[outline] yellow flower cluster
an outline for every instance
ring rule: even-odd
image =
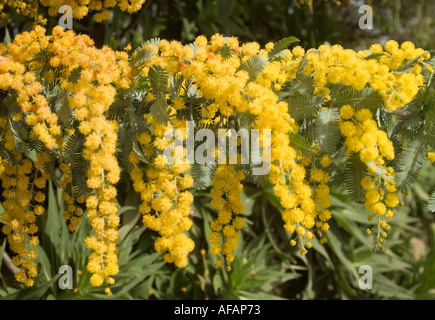
[[[349,105],[346,105],[340,108],[340,113],[342,121],[340,123],[340,129],[342,133],[346,138],[347,154],[349,156],[353,153],[360,153],[360,158],[362,162],[368,165],[381,166],[385,164],[384,158],[387,160],[394,160],[394,149],[392,143],[389,139],[387,133],[379,129],[376,122],[373,118],[372,112],[368,109],[363,109],[356,111]]]
[[[68,229],[73,232],[78,226],[82,224],[81,216],[82,216],[84,212],[82,207],[80,207],[80,204],[83,204],[85,199],[83,196],[76,198],[74,195],[74,186],[72,186],[72,175],[70,166],[64,162],[60,162],[59,168],[64,175],[63,176],[60,182],[60,185],[63,190],[65,190],[62,194],[62,199],[66,202],[67,206],[67,210],[62,215],[64,219],[68,221]]]
[[[36,24],[46,24],[46,19],[42,15],[38,15],[38,0],[0,0],[0,21],[6,19],[10,19],[7,13],[8,10],[11,10],[21,14],[22,15],[30,18],[34,18]]]
[[[421,49],[416,49],[408,41],[396,50],[394,41],[388,42],[384,51],[375,46],[371,47],[371,53],[384,54],[380,59],[367,59],[369,52],[346,50],[339,46],[325,46],[306,52],[300,47],[282,51],[278,58],[269,61],[267,56],[274,46],[271,42],[263,49],[256,43],[239,44],[237,39],[216,34],[208,41],[203,35],[195,39],[195,46],[183,46],[177,42],[160,41],[157,45],[147,45],[154,52],[153,58],[142,66],[142,76],[147,76],[150,67],[157,64],[172,74],[179,74],[185,79],[193,79],[197,95],[211,102],[199,110],[202,116],[201,125],[208,127],[219,124],[220,128],[227,128],[231,118],[241,113],[248,113],[257,117],[253,128],[260,129],[260,144],[263,148],[263,129],[271,129],[271,169],[268,177],[284,209],[283,216],[286,231],[296,234],[302,245],[301,253],[305,253],[310,244],[303,241],[313,239],[314,234],[310,229],[325,231],[330,227],[326,221],[331,219],[328,181],[330,175],[325,171],[333,161],[325,155],[317,162],[324,170],[319,168],[311,171],[311,180],[306,179],[307,167],[313,162],[308,158],[299,157],[290,145],[289,134],[298,132],[298,126],[288,113],[288,104],[279,100],[277,94],[288,81],[295,78],[301,66],[304,73],[313,77],[315,86],[314,94],[329,97],[328,85],[340,83],[359,91],[369,87],[381,95],[387,109],[395,109],[409,102],[423,83],[422,70],[418,64],[409,71],[399,72],[400,65],[416,58],[422,62],[430,56]],[[384,166],[386,160],[394,159],[394,151],[386,133],[378,129],[369,110],[356,111],[347,104],[341,109],[342,119],[341,132],[347,139],[348,155],[358,152],[362,161],[373,168]],[[259,75],[253,80],[245,69],[253,57],[267,61]],[[173,100],[173,108],[178,111],[185,108],[185,92],[179,92],[180,96]],[[213,233],[212,244],[218,244],[220,238]],[[212,245],[212,252],[220,254],[219,246]],[[389,168],[385,175],[392,175]],[[296,244],[296,240],[291,240],[292,245]],[[154,99],[154,95],[149,95],[149,99]],[[307,62],[301,65],[303,58]]]
[[[5,91],[13,89],[18,93],[17,102],[21,108],[22,114],[17,114],[15,119],[20,120],[23,116],[27,124],[32,127],[31,138],[42,141],[48,149],[53,149],[60,140],[60,128],[57,115],[51,111],[46,98],[41,92],[43,88],[42,84],[37,80],[33,70],[42,66],[35,64],[29,65],[26,70],[24,64],[28,63],[39,52],[47,47],[49,41],[47,36],[45,36],[45,29],[37,26],[34,30],[17,35],[15,41],[8,46],[8,54],[5,56],[14,62],[4,61],[0,61],[0,89]],[[0,48],[0,54],[2,54],[5,48]]]
[[[394,159],[394,150],[393,145],[384,131],[378,129],[376,121],[373,120],[373,116],[370,110],[364,109],[356,111],[349,105],[345,105],[340,109],[341,119],[340,128],[342,133],[346,138],[347,153],[348,157],[354,153],[359,153],[359,157],[362,162],[367,165],[370,176],[364,177],[361,182],[362,187],[366,190],[365,199],[365,207],[367,211],[375,214],[378,219],[378,229],[377,238],[378,242],[375,246],[375,250],[385,248],[381,245],[385,242],[386,232],[391,228],[381,217],[384,215],[390,219],[394,216],[392,209],[400,203],[396,194],[396,189],[394,177],[395,173],[392,167],[387,167],[385,162]],[[373,219],[373,215],[369,215],[369,220]],[[370,229],[366,233],[371,234]]]
[[[239,235],[237,231],[243,227],[244,221],[242,215],[244,207],[241,203],[240,196],[244,186],[241,182],[245,179],[243,171],[236,171],[233,165],[218,165],[215,174],[212,185],[211,194],[213,198],[211,202],[212,208],[219,210],[218,217],[211,224],[211,228],[212,232],[209,237],[211,245],[210,251],[216,255],[221,255],[221,258],[216,260],[216,266],[220,267],[227,262],[231,262],[235,259],[232,253],[237,247]]]
[[[192,222],[189,218],[193,197],[189,190],[193,184],[193,178],[187,173],[190,168],[190,164],[179,163],[181,159],[175,157],[173,164],[165,156],[162,152],[169,142],[164,140],[164,135],[167,130],[178,128],[180,133],[185,127],[185,121],[175,121],[173,127],[170,123],[167,126],[160,124],[148,114],[146,120],[151,129],[150,133],[146,132],[141,133],[137,139],[141,145],[141,149],[145,155],[153,157],[153,163],[145,169],[145,182],[143,170],[139,167],[140,159],[133,153],[129,156],[130,162],[137,166],[131,172],[131,177],[135,191],[140,193],[142,202],[138,210],[143,214],[143,223],[150,229],[158,232],[160,236],[155,241],[154,246],[157,252],[165,253],[164,258],[166,262],[173,263],[181,269],[187,265],[188,254],[194,249],[194,242],[183,232],[191,228]],[[174,149],[175,154],[181,155],[185,154],[185,147],[179,146],[181,153]],[[179,140],[187,139],[185,129]],[[153,140],[153,147],[151,147],[151,136]]]
[[[145,226],[159,234],[154,244],[155,250],[164,254],[164,260],[180,268],[187,265],[189,253],[194,250],[194,243],[186,233],[192,226],[190,214],[193,201],[191,167],[185,160],[187,152],[187,120],[198,128],[212,129],[216,138],[220,129],[258,129],[260,152],[263,156],[263,167],[270,167],[267,178],[283,209],[282,217],[291,245],[300,244],[302,256],[307,253],[316,232],[325,243],[322,233],[329,229],[328,221],[331,217],[330,180],[334,167],[333,159],[314,143],[306,156],[295,150],[292,136],[304,130],[291,116],[292,106],[281,98],[281,94],[293,95],[292,81],[303,73],[314,78],[314,95],[329,98],[331,84],[339,84],[359,90],[372,89],[380,94],[387,109],[393,110],[408,103],[423,84],[422,67],[429,54],[407,42],[399,46],[390,40],[385,47],[372,46],[369,53],[346,50],[339,46],[324,46],[307,52],[298,46],[270,58],[274,45],[269,43],[263,49],[255,42],[240,44],[236,38],[215,35],[209,40],[200,35],[190,47],[175,41],[163,40],[142,48],[147,51],[144,59],[137,50],[130,58],[126,52],[115,52],[106,46],[98,50],[89,37],[55,27],[49,37],[43,28],[37,27],[32,31],[18,35],[8,47],[0,46],[0,52],[11,61],[0,61],[0,90],[16,100],[20,111],[0,119],[1,145],[6,151],[0,159],[0,179],[4,187],[1,220],[6,223],[3,229],[12,250],[17,254],[13,262],[22,268],[16,279],[30,286],[36,273],[36,251],[26,249],[25,242],[37,245],[35,218],[44,212],[45,187],[50,175],[43,167],[48,164],[61,172],[60,184],[67,207],[63,215],[71,232],[81,224],[81,216],[86,215],[94,231],[85,239],[85,246],[92,249],[87,266],[91,285],[113,284],[118,270],[118,230],[120,223],[116,199],[121,170],[129,172],[134,189],[141,197],[140,211]],[[382,249],[390,226],[382,217],[393,218],[393,210],[398,204],[393,169],[386,166],[394,157],[394,150],[387,133],[379,129],[371,110],[344,105],[340,109],[339,129],[343,136],[348,160],[354,153],[368,167],[368,174],[360,183],[366,194],[365,208],[378,220],[377,249]],[[218,257],[215,265],[230,267],[244,221],[241,194],[246,172],[238,153],[238,163],[217,163],[211,190],[211,206],[219,212],[211,224],[210,251]],[[37,161],[29,160],[12,129],[20,121],[30,133],[29,140],[40,149]],[[118,130],[133,132],[128,166],[120,167],[118,157],[125,160],[126,155],[119,155]],[[129,10],[123,1],[78,1],[75,8],[79,15],[83,7],[96,11],[122,4],[121,10]],[[72,181],[77,163],[66,155],[70,152],[83,159],[86,166],[84,190],[78,190]],[[166,152],[171,143],[164,134],[175,129],[184,145],[174,145],[175,162],[171,162]],[[112,117],[115,107],[135,113],[134,125],[125,122],[125,117]],[[70,117],[61,116],[53,96],[60,100]],[[405,71],[403,64],[418,58],[419,63]],[[137,96],[144,111],[134,110]],[[321,99],[323,108],[332,107],[327,100]],[[214,150],[218,156],[221,151],[215,141]],[[166,123],[156,113],[156,105],[164,118]],[[61,1],[51,1],[52,10]],[[435,156],[430,152],[427,157],[433,162]],[[253,120],[244,124],[243,116]]]
[[[38,14],[38,4],[48,8],[48,14],[51,16],[55,16],[59,14],[59,8],[64,5],[67,5],[71,7],[73,12],[73,17],[76,19],[81,19],[88,15],[90,12],[94,12],[94,18],[96,22],[99,22],[110,19],[111,14],[110,10],[117,7],[121,10],[130,14],[139,11],[145,2],[145,0],[67,0],[43,0],[39,1],[33,0],[2,0],[0,3],[0,20],[8,18],[7,10],[13,10],[22,15],[34,18],[36,24],[46,24],[46,20],[42,15]]]
[[[430,54],[422,49],[416,47],[409,41],[403,43],[400,48],[396,41],[390,40],[385,44],[385,52],[381,45],[377,44],[371,46],[369,52],[365,51],[356,52],[349,49],[345,49],[339,45],[330,46],[322,45],[317,50],[312,49],[307,52],[307,62],[303,72],[312,76],[316,86],[314,94],[322,94],[329,98],[330,91],[326,85],[340,83],[346,86],[352,87],[356,90],[362,90],[368,85],[382,96],[386,109],[394,110],[405,105],[411,101],[417,93],[419,87],[423,85],[424,80],[420,64],[416,64],[410,71],[400,73],[400,67],[407,62],[417,58],[421,62],[430,58]],[[367,59],[371,53],[382,55],[379,59]]]
[[[73,10],[73,18],[80,19],[88,15],[89,12],[97,12],[93,15],[96,22],[100,22],[104,20],[108,20],[110,17],[110,9],[118,7],[123,11],[130,13],[130,14],[140,10],[145,1],[145,0],[72,0],[68,1],[60,0],[41,0],[40,2],[42,6],[48,7],[48,11],[49,15],[53,16],[58,14],[59,8],[63,5],[69,5]]]
[[[7,237],[10,249],[15,253],[12,259],[13,264],[21,269],[15,275],[16,280],[30,287],[34,283],[33,279],[37,274],[36,262],[32,261],[38,257],[37,250],[26,248],[26,242],[31,246],[36,246],[40,243],[36,234],[38,229],[35,223],[36,217],[41,215],[45,210],[41,203],[45,201],[45,196],[41,191],[45,188],[46,182],[50,177],[49,173],[43,170],[44,165],[51,160],[50,156],[46,153],[42,153],[38,155],[38,159],[34,162],[26,158],[20,153],[15,151],[15,144],[10,129],[6,127],[6,121],[2,117],[0,121],[0,126],[4,132],[5,146],[11,153],[16,164],[6,161],[3,163],[4,169],[0,176],[2,183],[4,200],[1,204],[4,210],[0,215],[0,219],[4,224],[2,231]]]
[[[205,37],[200,36],[195,41],[197,48],[193,59],[186,65],[176,64],[176,59],[166,64],[167,68],[172,71],[180,70],[181,75],[186,78],[194,78],[199,94],[208,100],[213,102],[200,110],[206,124],[219,123],[221,117],[231,117],[238,113],[246,112],[258,117],[253,127],[260,131],[260,145],[265,149],[263,130],[271,130],[271,172],[268,177],[275,186],[274,191],[280,199],[283,206],[289,210],[297,209],[301,216],[301,221],[304,227],[311,228],[315,225],[316,209],[309,183],[305,181],[305,168],[298,162],[294,149],[290,147],[289,132],[297,132],[297,126],[294,120],[288,115],[288,107],[286,103],[278,100],[276,90],[290,78],[294,78],[305,52],[301,47],[297,47],[292,50],[285,50],[283,58],[267,63],[259,76],[255,79],[249,79],[248,73],[241,68],[250,58],[258,55],[266,61],[268,52],[273,48],[272,44],[267,45],[265,49],[261,49],[257,43],[247,43],[240,45],[236,38],[226,38],[218,34],[211,37],[209,43]],[[159,49],[170,56],[174,55],[174,47],[178,48],[178,52],[183,52],[187,58],[190,54],[189,47],[181,47],[178,43],[159,44]],[[287,213],[283,215],[287,231],[294,232],[297,224]],[[211,239],[213,244],[211,249],[213,253],[221,254],[220,247],[217,245],[219,238],[214,232]],[[232,54],[228,57],[224,57],[219,53],[223,46],[230,48]],[[234,249],[236,245],[226,245],[232,250],[225,250],[226,260],[230,262],[233,258],[229,253]],[[233,187],[231,181],[227,180],[226,191]],[[225,232],[236,234],[234,229],[227,227]],[[212,230],[219,228],[215,221]],[[224,208],[222,212],[228,214],[228,208]],[[222,264],[223,260],[218,260],[217,264]],[[226,180],[218,179],[221,184]],[[219,186],[217,190],[222,190],[223,186]],[[221,122],[227,126],[226,121]]]
[[[55,149],[61,152],[66,145],[65,136],[68,140],[73,134],[80,134],[84,136],[83,158],[89,162],[89,168],[86,173],[87,185],[91,191],[86,198],[87,217],[95,231],[95,235],[86,239],[86,245],[94,250],[89,259],[88,269],[93,275],[90,282],[94,285],[100,285],[105,278],[108,284],[115,282],[111,276],[118,272],[116,244],[118,240],[117,230],[119,225],[119,218],[116,214],[117,210],[115,184],[119,181],[120,170],[115,154],[116,150],[118,123],[114,121],[109,121],[104,114],[113,103],[117,89],[125,89],[131,84],[130,71],[126,53],[114,52],[106,46],[101,49],[94,48],[92,39],[86,36],[76,36],[73,31],[65,32],[61,27],[55,27],[51,36],[46,36],[44,28],[36,27],[33,31],[20,34],[8,47],[7,57],[14,62],[2,61],[0,65],[1,90],[15,90],[18,95],[17,101],[22,111],[17,120],[23,115],[27,124],[32,127],[31,139],[42,141],[47,149]],[[45,97],[39,93],[42,89],[41,81],[37,81],[36,72],[41,68],[47,68],[46,81],[52,82],[68,94],[68,105],[79,124],[77,129],[69,129],[62,133],[58,117],[51,110]],[[69,229],[74,230],[81,222],[80,217],[83,213],[83,208],[75,204],[84,203],[85,197],[75,198],[72,194],[76,191],[71,188],[70,193],[62,195],[68,206],[68,211],[62,216],[69,220]],[[65,174],[61,185],[66,188],[72,180],[69,166],[74,164],[61,163],[60,170]],[[46,60],[34,61],[35,56],[41,52],[46,52]],[[56,72],[62,74],[56,79],[48,76]]]

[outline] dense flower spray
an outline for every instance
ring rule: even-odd
[[[8,47],[0,46],[0,52],[10,60],[0,62],[0,99],[5,105],[0,114],[0,178],[4,191],[0,218],[11,249],[15,254],[13,261],[20,269],[16,279],[30,287],[37,272],[37,252],[30,247],[38,245],[36,218],[44,213],[48,179],[56,182],[66,205],[64,216],[72,233],[80,226],[85,215],[93,229],[84,242],[91,251],[86,269],[91,273],[90,282],[93,286],[113,284],[119,271],[118,250],[120,219],[118,215],[118,183],[124,173],[141,200],[139,208],[143,224],[158,235],[154,242],[155,250],[163,254],[165,261],[181,268],[186,266],[195,245],[188,233],[194,223],[191,213],[196,187],[210,188],[210,205],[215,214],[210,225],[210,251],[217,256],[215,265],[230,270],[241,229],[245,227],[244,208],[241,196],[246,182],[255,183],[261,179],[275,194],[281,207],[283,224],[290,246],[299,244],[301,255],[306,254],[316,236],[324,243],[332,214],[331,183],[337,176],[337,158],[342,145],[344,162],[360,161],[366,170],[356,187],[362,188],[369,219],[377,221],[375,250],[382,249],[390,227],[386,220],[394,216],[393,209],[400,204],[395,171],[390,163],[396,157],[390,133],[383,130],[376,118],[376,112],[392,112],[410,103],[425,84],[425,73],[434,71],[427,61],[429,54],[408,41],[400,45],[390,40],[385,47],[374,45],[367,51],[356,52],[337,46],[322,45],[316,50],[305,50],[299,46],[286,50],[287,45],[269,43],[263,48],[254,42],[240,44],[238,39],[217,34],[208,39],[201,35],[189,46],[175,41],[153,40],[132,53],[114,51],[107,47],[97,49],[89,37],[55,27],[49,36],[42,27],[18,35]],[[254,163],[238,151],[236,160],[202,165],[213,170],[208,184],[199,186],[198,163],[185,160],[192,147],[195,155],[201,141],[196,140],[188,147],[188,122],[198,129],[208,129],[218,138],[220,129],[229,132],[224,139],[231,140],[233,133],[245,128],[259,130],[258,144],[261,155],[270,152],[270,160],[262,164],[271,170],[261,177],[253,175]],[[319,128],[335,127],[335,149],[318,142]],[[133,2],[105,1],[105,7],[120,6],[122,10],[137,10],[143,2]],[[222,148],[216,139],[209,149],[219,157]],[[359,98],[342,103],[339,96],[348,92]],[[166,137],[168,131],[177,132],[179,146]],[[102,3],[87,2],[92,11],[103,10]],[[83,16],[87,11],[77,4],[75,14]],[[171,146],[176,161],[170,160],[166,151]],[[376,106],[363,105],[364,99],[376,102]],[[37,157],[32,159],[26,151],[36,150]],[[244,138],[236,137],[237,146],[241,147]],[[427,159],[434,161],[434,152],[428,152]],[[59,3],[50,2],[54,10]],[[309,136],[305,142],[300,135]]]

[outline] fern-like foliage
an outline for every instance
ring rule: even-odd
[[[162,93],[166,93],[167,87],[168,87],[169,75],[166,69],[165,69],[159,65],[153,65],[150,69],[148,75],[149,80],[151,88],[153,89],[154,94]]]
[[[314,82],[311,76],[305,74],[301,72],[298,72],[295,78],[292,82],[292,87],[294,91],[299,93],[302,95],[311,95],[314,89]]]
[[[191,175],[194,179],[194,183],[193,187],[197,188],[198,189],[204,189],[210,186],[212,182],[216,168],[216,164],[212,163],[208,163],[202,164],[194,163],[191,167]]]
[[[231,47],[227,45],[223,45],[217,49],[215,53],[221,55],[223,60],[226,60],[232,57],[234,54]]]
[[[256,55],[256,56],[251,57],[243,63],[240,67],[241,70],[244,70],[248,72],[249,76],[249,81],[254,81],[260,74],[263,70],[267,64],[267,59],[260,55]]]
[[[426,159],[427,153],[427,139],[424,133],[423,135],[415,137],[414,139],[410,141],[399,156],[398,155],[397,164],[398,168],[396,169],[397,175],[397,183],[400,189],[404,191],[410,191],[413,186],[422,167]]]
[[[338,108],[345,105],[351,105],[354,109],[358,110],[364,108],[370,109],[373,111],[383,106],[383,101],[379,94],[367,87],[360,91],[355,90],[354,88],[346,87],[339,92],[333,99],[330,105]]]
[[[298,38],[291,36],[282,39],[274,44],[274,46],[270,52],[268,54],[269,59],[273,58],[274,57],[289,46],[293,43],[301,41]]]
[[[132,55],[131,61],[131,65],[135,68],[139,70],[143,68],[144,63],[150,60],[154,57],[154,51],[151,49],[146,47],[151,44],[156,46],[160,43],[160,38],[152,38],[144,43],[140,48],[136,49],[136,50]]]
[[[425,52],[421,54],[410,60],[406,61],[397,69],[394,72],[398,74],[406,73],[410,72],[419,61],[420,58],[428,53],[429,52]]]
[[[381,52],[379,53],[372,53],[368,55],[368,56],[363,59],[368,60],[369,60],[373,59],[378,60],[382,57],[385,56],[389,56],[391,55],[385,52]]]
[[[169,114],[169,107],[167,103],[166,99],[163,93],[160,92],[157,96],[155,102],[151,105],[150,110],[150,112],[155,119],[159,122],[165,124],[172,121]]]
[[[434,212],[435,212],[435,192],[434,190],[430,197],[428,206],[429,210],[429,211]]]
[[[161,123],[167,124],[168,122],[172,122],[169,115],[169,108],[165,96],[168,87],[169,75],[167,71],[162,67],[157,65],[153,65],[150,69],[148,74],[150,85],[153,90],[155,97],[155,102],[151,105],[150,110],[151,113],[156,120]]]
[[[365,199],[365,191],[361,185],[361,181],[364,177],[368,175],[367,167],[360,159],[358,154],[355,154],[348,159],[346,164],[344,180],[347,188],[348,194],[351,200],[355,202],[363,202]]]
[[[64,159],[69,165],[71,169],[72,179],[72,189],[76,197],[78,197],[87,194],[90,190],[87,185],[87,175],[86,175],[89,165],[88,161],[85,160],[82,153],[84,141],[84,136],[77,130],[68,140],[64,149],[62,155]]]
[[[117,150],[118,156],[120,163],[129,174],[133,168],[133,166],[129,160],[129,155],[132,150],[133,146],[133,138],[134,136],[129,127],[122,124],[119,128],[118,135]]]
[[[289,113],[296,121],[300,121],[312,117],[317,113],[321,106],[321,98],[318,96],[312,97],[306,96],[302,96],[298,95],[298,96],[291,98],[285,99],[286,102],[287,100]]]
[[[319,145],[321,151],[325,152],[330,155],[334,155],[338,152],[338,147],[341,136],[338,120],[340,119],[340,115],[338,109],[334,108],[327,108],[327,109],[320,111],[315,121],[314,138],[317,145]]]
[[[250,128],[251,127],[254,125],[258,117],[248,112],[239,112],[237,113],[236,114],[236,118],[239,126],[246,127]]]
[[[57,96],[56,97],[53,102],[53,108],[64,128],[71,128],[73,124],[73,116],[71,108],[69,106],[68,98],[68,94],[66,93],[62,93]]]
[[[345,174],[343,170],[338,167],[335,163],[331,163],[331,165],[324,169],[330,176],[330,180],[329,180],[333,185],[338,186],[342,186],[345,180]]]
[[[243,171],[244,171],[245,179],[246,182],[254,185],[259,188],[264,188],[266,185],[266,176],[264,175],[259,175],[253,174],[253,168],[257,166],[258,165],[254,165],[251,164],[247,165],[242,165]]]
[[[27,125],[26,125],[25,121],[20,121],[16,122],[9,118],[9,125],[15,144],[16,148],[21,152],[24,152],[28,147],[27,142],[29,138],[29,134]]]
[[[313,152],[311,149],[311,145],[309,141],[300,135],[292,133],[290,133],[290,145],[294,148],[298,155],[303,156],[312,156]]]

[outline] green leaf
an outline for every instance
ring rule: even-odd
[[[314,116],[320,108],[321,104],[321,98],[318,96],[312,98],[305,96],[297,96],[297,97],[285,99],[287,100],[289,113],[296,121],[300,121]]]
[[[301,72],[298,72],[295,78],[291,81],[292,85],[294,91],[298,92],[301,94],[307,94],[311,95],[313,91],[314,87],[314,82],[311,76]]]
[[[15,292],[4,297],[0,298],[0,300],[37,300],[41,298],[51,286],[51,285],[57,281],[60,276],[60,274],[58,274],[49,281],[45,282],[39,286],[21,290],[19,290]]]
[[[295,42],[299,42],[300,41],[298,38],[291,36],[282,39],[275,43],[273,48],[272,49],[268,54],[268,58],[272,58],[285,49],[293,43]]]
[[[343,242],[339,240],[333,232],[328,232],[327,231],[326,236],[328,240],[327,243],[328,245],[335,254],[342,264],[353,277],[356,281],[360,278],[359,277],[353,264],[352,263],[345,254],[343,246],[344,246]]]
[[[404,150],[399,155],[397,161],[397,184],[399,188],[405,191],[410,191],[412,188],[423,165],[426,159],[427,153],[427,142],[426,137],[424,134],[415,138],[409,142]]]
[[[141,215],[137,208],[140,203],[140,199],[138,193],[128,193],[124,207],[121,208],[126,210],[122,212],[122,227],[118,231],[120,241],[121,243],[124,239],[137,223]]]
[[[356,154],[349,158],[346,164],[345,175],[345,181],[348,193],[351,200],[355,202],[363,202],[365,199],[365,192],[361,185],[361,179],[368,175],[367,168],[365,164],[361,161],[358,154]]]
[[[327,153],[331,156],[335,155],[338,150],[339,141],[341,137],[338,121],[340,117],[338,109],[334,108],[327,108],[327,109],[320,111],[315,121],[314,137],[316,144],[320,146],[320,150]]]
[[[49,278],[53,274],[57,273],[56,266],[63,264],[68,260],[68,240],[69,240],[67,227],[65,222],[59,211],[58,205],[52,183],[49,183],[48,202],[48,206],[45,225],[43,231],[41,246],[42,248],[49,258],[47,260],[51,262],[52,273],[46,269],[46,273]],[[48,267],[47,263],[44,259],[39,262],[43,263],[43,267]]]
[[[35,247],[35,249],[38,253],[38,258],[37,258],[42,267],[41,270],[46,277],[47,280],[50,280],[52,277],[52,273],[50,260],[48,259],[47,255],[44,250],[41,246],[39,246]]]
[[[332,97],[331,106],[339,108],[345,105],[351,105],[354,109],[358,110],[364,108],[374,111],[379,108],[383,107],[383,101],[380,95],[376,92],[367,87],[359,91],[348,87],[343,89],[336,95]]]
[[[380,53],[372,53],[363,59],[368,60],[369,60],[373,59],[378,60],[382,57],[387,55],[390,56],[388,53],[382,52],[378,52]]]
[[[84,69],[80,66],[76,68],[75,68],[71,73],[69,77],[68,81],[72,83],[78,83],[76,82],[80,79],[81,73],[81,71]]]
[[[26,142],[28,139],[28,131],[27,131],[25,122],[20,121],[18,122],[13,121],[9,117],[9,127],[11,131],[16,147],[17,150],[21,152],[26,152],[24,151],[28,148]]]
[[[410,60],[408,60],[402,63],[402,64],[399,68],[394,71],[394,73],[399,74],[407,73],[410,72],[419,61],[420,58],[428,53],[429,52],[425,52],[421,54]]]
[[[331,165],[324,169],[329,173],[330,177],[330,182],[337,186],[342,186],[344,182],[344,178],[345,178],[343,170],[336,165],[335,163],[331,163]]]
[[[3,256],[6,246],[6,238],[3,242],[3,244],[1,248],[0,249],[0,271],[1,269],[1,268],[3,260]]]
[[[68,98],[68,94],[64,92],[57,96],[54,100],[53,104],[54,110],[59,119],[63,125],[67,128],[71,128],[72,126],[72,121],[73,117],[71,108],[69,106]]]
[[[169,115],[169,107],[165,98],[164,93],[161,92],[157,94],[157,96],[155,102],[151,105],[150,110],[151,115],[156,119],[159,123],[166,124],[169,122],[172,123],[172,121]]]
[[[84,195],[89,192],[86,175],[89,164],[83,157],[82,150],[83,152],[84,136],[80,132],[76,130],[74,134],[69,138],[63,151],[63,156],[70,166],[71,170],[73,191],[75,196],[79,196]]]
[[[152,59],[154,55],[154,51],[151,49],[145,48],[145,45],[144,47],[136,49],[136,50],[133,54],[131,59],[131,63],[135,68],[140,69],[143,64],[148,61]]]
[[[5,36],[3,40],[3,44],[6,46],[7,46],[12,42],[11,39],[10,33],[8,28],[5,28]]]
[[[249,76],[249,81],[254,81],[261,73],[267,64],[268,63],[265,57],[264,57],[260,55],[257,55],[250,58],[241,64],[240,69],[244,70],[248,72]]]
[[[429,245],[430,250],[425,259],[424,267],[418,282],[420,283],[417,289],[416,288],[417,299],[434,300],[435,296],[435,292],[433,290],[435,287],[435,225],[433,222],[430,226],[431,234],[431,242]]]
[[[191,167],[191,175],[194,180],[194,184],[193,187],[200,189],[204,189],[210,186],[212,182],[216,168],[216,164],[211,163],[199,164],[195,162]]]
[[[236,114],[236,118],[239,124],[244,127],[248,127],[248,128],[252,127],[255,123],[257,119],[257,116],[252,114],[248,112],[237,112]]]
[[[222,58],[224,61],[232,57],[234,54],[231,47],[225,44],[226,45],[224,45],[220,47],[216,50],[216,53],[222,56]]]
[[[166,69],[165,69],[159,65],[153,65],[150,69],[148,74],[149,82],[150,80],[150,85],[153,90],[155,95],[159,96],[159,93],[162,93],[164,98],[168,87],[169,75]]]
[[[434,190],[430,197],[429,202],[429,211],[434,212],[435,212],[435,192]]]

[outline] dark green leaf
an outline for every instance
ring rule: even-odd
[[[261,73],[267,64],[267,59],[260,55],[257,55],[250,58],[241,64],[240,69],[244,70],[248,72],[249,76],[249,81],[254,81]]]
[[[315,136],[315,141],[318,146],[320,146],[320,150],[327,153],[332,156],[335,155],[338,150],[339,141],[341,136],[340,130],[339,126],[338,121],[340,117],[338,109],[334,108],[327,108],[327,109],[320,111],[315,121],[315,128],[314,132]]]
[[[361,161],[358,154],[356,154],[349,158],[346,165],[345,174],[345,181],[348,193],[352,201],[359,202],[363,202],[365,199],[365,192],[361,185],[361,181],[364,177],[368,175],[367,168],[365,164]]]
[[[422,135],[417,137],[409,142],[406,147],[398,157],[397,162],[397,183],[400,188],[405,191],[411,190],[424,163],[426,159],[427,153],[427,143],[426,136]]]
[[[297,96],[297,97],[286,99],[290,115],[297,121],[304,120],[302,119],[307,119],[315,115],[320,108],[321,104],[321,98],[318,96],[312,98],[305,96]]]
[[[282,39],[274,44],[274,46],[270,52],[268,53],[268,57],[271,58],[275,56],[290,45],[295,42],[299,42],[300,41],[298,38],[291,36]]]

